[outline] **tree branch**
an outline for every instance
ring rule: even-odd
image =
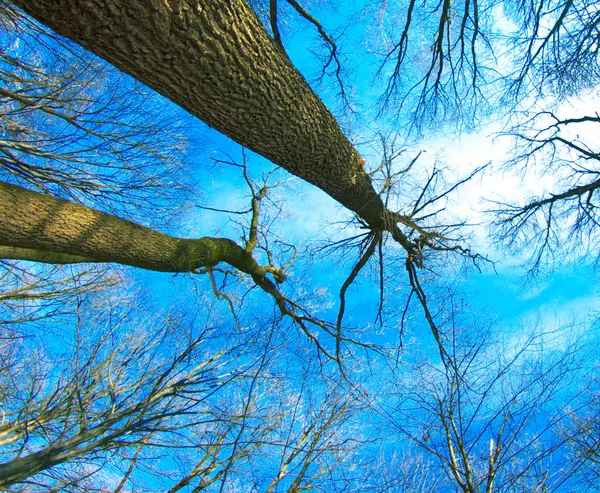
[[[286,279],[281,271],[271,266],[260,266],[249,252],[229,239],[205,237],[196,239],[176,238],[82,205],[76,204],[4,183],[0,183],[0,252],[15,258],[53,263],[90,262],[113,262],[162,272],[191,272],[202,267],[212,267],[223,261],[260,281],[270,272],[279,283]]]

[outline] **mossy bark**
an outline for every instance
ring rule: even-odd
[[[361,165],[361,157],[342,132],[334,117],[266,31],[256,15],[244,0],[14,0],[15,4],[60,34],[73,40],[149,86],[242,145],[262,155],[283,168],[318,187],[376,228],[385,228],[386,209]]]
[[[172,272],[186,272],[203,267],[210,267],[224,261],[239,270],[260,278],[267,274],[267,268],[260,266],[249,252],[229,239],[206,237],[195,239],[176,238],[143,226],[91,208],[24,189],[20,187],[0,182],[0,255],[5,252],[8,258],[19,258],[54,263],[95,262],[113,262],[157,271]]]

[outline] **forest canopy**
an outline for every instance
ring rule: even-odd
[[[275,0],[96,2],[0,1],[0,259],[0,455],[0,487],[13,491],[340,491],[413,492],[596,491],[600,472],[600,395],[596,375],[599,152],[597,146],[600,9],[589,1],[346,2]]]

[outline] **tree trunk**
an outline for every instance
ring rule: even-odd
[[[360,156],[342,132],[334,117],[292,64],[286,55],[270,37],[256,15],[244,0],[13,0],[19,7],[60,34],[73,40],[149,86],[230,138],[321,189],[365,220],[372,227],[385,229],[386,209],[363,169]]]
[[[53,263],[96,262],[114,262],[156,271],[173,272],[187,272],[202,267],[211,267],[220,262],[225,262],[257,279],[261,279],[269,272],[274,274],[279,281],[283,277],[276,269],[260,266],[250,254],[230,239],[205,237],[197,239],[176,238],[97,210],[0,182],[0,255],[4,254],[9,258],[18,258]]]

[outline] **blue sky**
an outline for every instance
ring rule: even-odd
[[[489,237],[488,200],[503,198],[522,199],[555,185],[551,177],[536,175],[524,178],[516,172],[502,167],[512,143],[510,139],[496,137],[505,123],[493,120],[469,133],[455,131],[451,121],[427,130],[419,137],[406,137],[407,151],[398,161],[400,167],[420,151],[425,151],[414,170],[417,183],[422,180],[435,163],[447,168],[449,180],[458,180],[478,166],[490,163],[488,170],[451,196],[446,207],[453,215],[467,219],[473,225],[469,230],[472,239],[469,247],[494,261],[494,265],[483,263],[481,272],[473,268],[461,270],[451,266],[438,266],[441,277],[456,278],[459,295],[467,297],[472,313],[481,313],[498,324],[499,338],[503,340],[507,351],[512,351],[535,325],[545,331],[576,324],[566,333],[593,330],[588,324],[597,308],[599,295],[594,269],[585,257],[566,264],[560,263],[536,278],[528,278],[522,266],[528,256],[528,251],[510,252]],[[352,257],[322,256],[318,249],[323,243],[341,240],[360,232],[352,227],[343,227],[340,221],[349,220],[349,214],[319,190],[281,171],[277,176],[285,182],[285,189],[273,191],[277,202],[284,201],[284,212],[271,227],[281,237],[306,246],[290,269],[290,284],[295,292],[325,289],[318,292],[318,302],[327,306],[320,316],[334,320],[338,307],[338,289],[352,267]],[[360,24],[365,18],[355,17],[343,40],[348,46],[349,81],[357,104],[355,115],[337,111],[342,124],[372,166],[376,166],[379,157],[376,145],[369,144],[379,130],[395,128],[386,116],[377,118],[376,100],[383,86],[374,78],[377,67],[377,57],[371,53],[376,25]],[[198,183],[203,187],[200,205],[241,209],[246,206],[248,197],[239,175],[222,167],[212,167],[206,158],[198,166]],[[370,265],[349,292],[345,323],[366,332],[379,330],[373,325],[379,295],[376,265]],[[411,323],[407,324],[402,340],[406,346],[405,361],[410,362],[417,353],[438,360],[433,338],[429,329],[423,322],[421,309],[413,300],[410,311]],[[193,235],[222,234],[235,239],[238,234],[237,217],[201,210],[192,210],[184,230]],[[294,37],[283,37],[292,59],[311,81],[317,65],[306,48],[313,46],[314,29],[291,17],[289,31],[295,31]],[[386,287],[386,299],[392,312],[401,310],[408,291],[401,251],[393,250],[387,272],[391,277]],[[219,158],[221,150],[240,158],[240,148],[208,130],[202,130],[207,143],[204,154]],[[151,274],[159,293],[166,286],[176,299],[189,289],[191,281],[183,276],[167,281],[165,277]],[[340,108],[334,81],[327,79],[313,86],[332,110]],[[320,14],[325,27],[333,32],[343,24],[346,7],[338,7],[335,15],[326,9]],[[416,453],[408,444],[394,438],[382,448],[389,461],[395,454]],[[270,164],[249,152],[251,174],[256,180],[270,169]],[[395,344],[399,342],[398,325],[393,324],[381,334],[370,336],[373,341]],[[580,109],[596,99],[588,94],[589,99],[568,102]],[[383,384],[376,378],[369,383],[375,388]],[[442,471],[434,468],[434,477],[440,480]],[[195,282],[208,288],[205,280]],[[302,276],[301,285],[294,282]]]
[[[396,168],[401,168],[424,151],[406,179],[399,180],[395,208],[409,207],[434,166],[445,168],[449,185],[489,162],[488,169],[455,192],[444,204],[444,214],[462,218],[469,223],[467,247],[493,261],[481,263],[481,271],[466,265],[457,257],[439,255],[418,272],[434,307],[445,306],[447,292],[465,299],[464,310],[457,315],[457,321],[475,332],[490,319],[498,324],[498,338],[508,340],[506,353],[510,353],[532,325],[553,330],[562,326],[574,334],[591,331],[599,296],[593,252],[573,252],[567,261],[560,260],[534,278],[528,277],[523,267],[530,251],[509,251],[489,236],[489,200],[507,196],[518,200],[560,184],[542,166],[523,178],[522,169],[510,170],[502,166],[513,144],[510,138],[496,138],[508,122],[498,113],[484,120],[469,133],[448,118],[415,134],[399,121],[409,110],[380,114],[377,101],[387,81],[376,76],[389,31],[401,20],[401,7],[383,12],[370,2],[347,3],[331,7],[322,2],[310,2],[305,5],[339,40],[353,113],[339,103],[335,78],[327,77],[312,86],[334,113],[373,170],[381,158],[377,135],[398,132],[398,144],[406,146],[406,152],[397,159]],[[343,251],[324,247],[362,233],[348,212],[318,189],[278,169],[272,180],[281,182],[264,203],[261,219],[275,261],[282,265],[290,259],[290,243],[299,249],[295,260],[288,269],[288,279],[280,289],[322,319],[335,321],[339,304],[339,289],[359,256],[356,246]],[[270,299],[243,277],[231,282],[224,291],[240,306],[241,327],[236,327],[225,297],[215,298],[207,275],[157,273],[126,269],[128,284],[141,291],[141,310],[158,313],[173,308],[192,315],[200,313],[229,335],[263,331],[264,327],[281,329],[282,346],[290,351],[277,360],[277,370],[287,366],[289,373],[283,396],[301,396],[301,377],[292,370],[297,366],[309,366],[315,374],[315,395],[340,376],[336,365],[317,366],[316,349],[289,320],[281,321]],[[210,211],[206,207],[237,211],[249,208],[250,195],[239,169],[213,162],[231,157],[239,163],[242,159],[241,147],[175,109],[169,102],[158,100],[165,110],[174,111],[185,130],[189,145],[182,159],[185,171],[179,175],[191,189],[172,204],[177,213],[171,221],[145,214],[143,201],[133,213],[138,221],[172,235],[189,237],[222,236],[240,242],[249,216]],[[414,296],[407,311],[400,362],[348,349],[348,374],[354,379],[352,390],[360,388],[372,402],[391,396],[389,404],[395,404],[401,394],[394,394],[396,377],[406,378],[406,383],[441,371],[438,346]],[[383,329],[375,323],[379,298],[379,264],[374,257],[348,292],[344,324],[362,339],[390,346],[397,345],[404,305],[411,291],[404,265],[405,252],[391,242],[384,245],[386,325]],[[319,49],[315,29],[286,6],[282,17],[283,41],[292,59],[311,83],[319,66],[309,48]],[[413,451],[412,446],[397,435],[389,436],[379,451],[387,459]],[[247,150],[249,175],[258,183],[274,166]],[[599,101],[593,90],[564,104],[564,113],[588,110]],[[364,426],[375,434],[382,415],[375,413]],[[327,348],[335,347],[335,339],[314,328]],[[427,45],[426,25],[420,25],[420,43]],[[491,349],[481,364],[496,364]],[[266,262],[265,253],[256,252],[259,261]],[[500,391],[492,404],[505,396]],[[533,362],[525,356],[523,367]],[[293,360],[297,353],[307,360]]]

